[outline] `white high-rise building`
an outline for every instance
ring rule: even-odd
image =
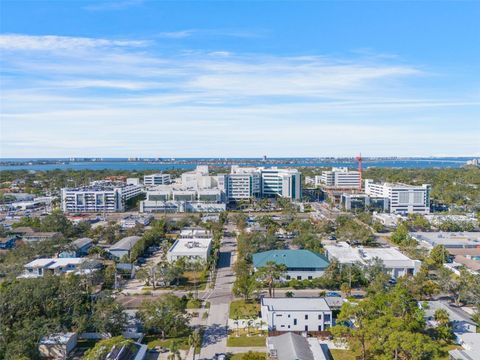
[[[365,179],[365,193],[372,196],[379,197],[384,197],[389,199],[389,203],[390,213],[405,214],[417,213],[420,214],[428,214],[430,211],[430,194],[431,186],[428,184],[424,184],[420,186],[416,186],[403,184],[385,183],[376,183],[370,179]]]
[[[114,182],[98,181],[90,183],[92,185],[76,188],[61,188],[62,200],[62,211],[70,213],[99,212],[117,212],[125,210],[125,203],[130,199],[141,194],[142,190],[141,186],[130,184]]]
[[[278,196],[288,198],[292,200],[301,200],[301,173],[295,169],[281,169],[274,167],[272,168],[261,168],[261,177],[262,181],[261,194],[262,197],[274,197]]]
[[[330,187],[342,188],[347,189],[352,189],[359,188],[361,179],[359,171],[351,171],[345,167],[338,168],[334,167],[329,171],[323,171],[321,176],[315,176],[315,185],[324,185]]]
[[[301,174],[295,169],[262,168],[232,166],[231,173],[226,176],[226,191],[228,200],[233,201],[243,199],[248,199],[254,197],[274,197],[278,196],[288,198],[293,200],[297,200],[301,199]]]
[[[261,175],[257,168],[243,168],[236,166],[232,166],[231,173],[225,176],[226,181],[225,182],[226,196],[229,201],[235,201],[259,196],[261,188]]]
[[[171,184],[171,179],[170,174],[167,174],[157,173],[155,174],[145,175],[144,178],[144,185],[150,186]]]

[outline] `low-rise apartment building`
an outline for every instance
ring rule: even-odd
[[[324,331],[334,325],[332,311],[326,302],[324,298],[271,298],[261,297],[261,318],[267,325],[269,331],[298,331],[303,332],[320,331]]]

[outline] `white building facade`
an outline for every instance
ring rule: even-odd
[[[171,183],[171,179],[170,174],[167,174],[157,173],[155,174],[145,175],[144,178],[144,185],[147,186],[164,185],[169,184]]]
[[[361,179],[359,171],[350,171],[347,167],[342,167],[338,168],[334,167],[329,171],[323,171],[321,175],[315,177],[315,185],[319,186],[324,185],[330,187],[342,188],[347,189],[355,189],[361,187]]]
[[[301,174],[297,169],[286,169],[273,167],[271,168],[265,168],[261,167],[257,168],[247,167],[232,166],[230,174],[226,175],[226,185],[225,185],[228,201],[234,201],[264,197],[275,197],[279,196],[293,200],[300,200],[302,195]]]
[[[61,188],[62,200],[62,211],[69,213],[102,212],[120,212],[125,210],[125,204],[128,200],[141,194],[142,190],[141,186],[123,183],[103,182],[94,182],[89,186],[74,188]]]
[[[325,245],[325,254],[329,260],[335,259],[341,264],[349,265],[352,264],[359,264],[365,266],[367,266],[376,259],[382,260],[386,272],[393,278],[396,278],[407,275],[415,275],[420,269],[421,265],[421,261],[411,259],[393,247],[381,248],[352,247],[345,242],[340,242],[334,245]]]
[[[291,298],[270,298],[262,297],[261,302],[261,319],[268,325],[268,330],[277,331],[298,331],[302,332],[325,331],[334,325],[332,311],[326,302],[324,298],[301,298],[297,297]]]
[[[185,258],[188,260],[200,260],[207,261],[210,254],[212,242],[212,238],[178,238],[172,246],[168,251],[167,256],[167,261],[173,262],[181,258]]]
[[[226,196],[229,202],[230,201],[247,200],[260,195],[261,183],[261,175],[255,168],[240,168],[232,166],[232,173],[226,176]]]
[[[430,213],[430,194],[431,186],[427,184],[417,186],[401,184],[383,183],[377,183],[372,180],[368,179],[365,182],[365,193],[372,196],[388,198],[390,213],[405,214],[411,214],[415,213],[420,214],[426,214]]]

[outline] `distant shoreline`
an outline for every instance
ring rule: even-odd
[[[345,166],[351,168],[357,167],[356,159],[343,157],[337,158],[330,157],[318,158],[307,157],[303,158],[294,157],[290,158],[268,158],[264,159],[252,158],[156,158],[62,158],[0,159],[0,170],[33,170],[37,171],[60,170],[130,170],[135,171],[154,170],[192,169],[198,165],[205,165],[221,167],[228,167],[232,165],[248,166],[313,167]],[[457,168],[461,167],[474,157],[371,157],[363,159],[364,167],[418,168]]]

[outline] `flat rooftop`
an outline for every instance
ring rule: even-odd
[[[413,232],[409,235],[418,241],[426,242],[432,246],[439,245],[454,247],[480,247],[480,232]]]
[[[201,228],[191,228],[187,229],[182,229],[180,232],[180,237],[183,238],[197,238],[202,237],[202,238],[211,236],[211,232],[209,230]]]
[[[414,260],[405,255],[395,248],[391,247],[381,248],[357,247],[352,247],[348,244],[344,242],[340,242],[334,245],[326,245],[325,248],[328,253],[329,257],[333,257],[344,263],[354,263],[359,262],[363,263],[371,260],[375,258],[381,259],[387,267],[392,266],[411,266]]]
[[[269,311],[329,311],[331,310],[324,298],[301,298],[297,297],[291,298],[269,298],[263,297],[261,300],[261,306],[267,306]]]
[[[72,337],[76,335],[76,333],[72,332],[68,333],[57,333],[42,337],[40,341],[40,344],[49,345],[55,345],[60,344],[64,345],[68,343]]]
[[[193,255],[198,254],[203,254],[208,250],[210,245],[212,241],[212,238],[179,238],[172,246],[168,252],[172,254],[183,254],[188,253]]]

